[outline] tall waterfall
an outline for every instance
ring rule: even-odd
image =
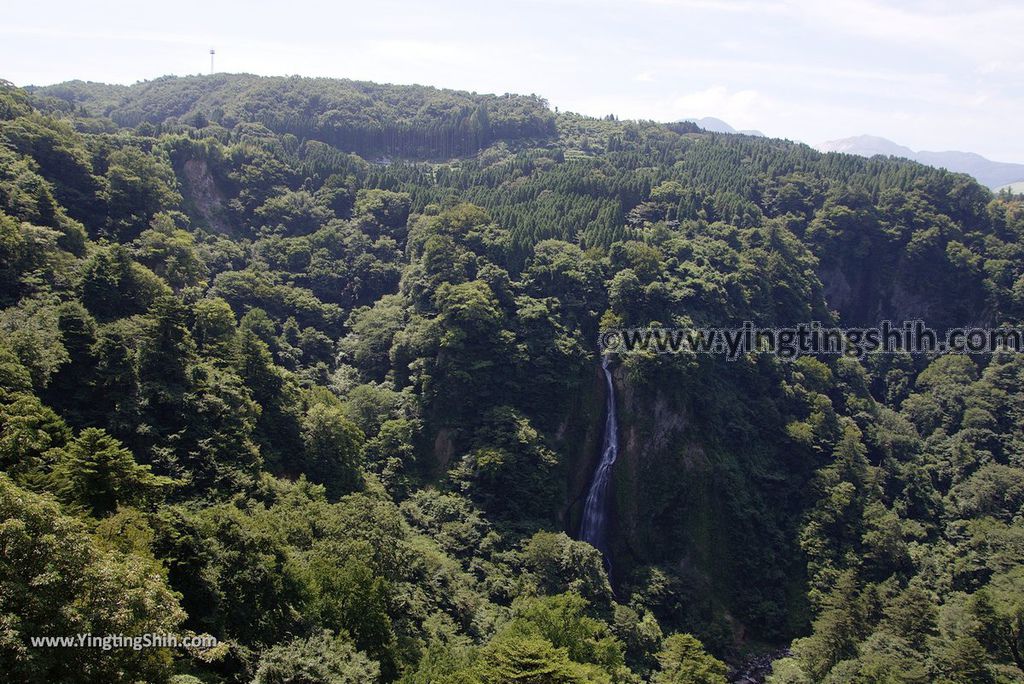
[[[607,539],[607,527],[609,515],[609,490],[611,485],[612,471],[618,452],[618,443],[616,405],[612,375],[609,365],[609,356],[603,356],[602,367],[605,377],[607,389],[606,410],[606,422],[604,432],[601,459],[595,471],[585,503],[579,537],[582,541],[586,541],[598,549],[605,555],[606,563],[608,558]]]

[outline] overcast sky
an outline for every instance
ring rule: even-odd
[[[164,75],[208,72],[210,47],[215,47],[217,71],[345,77],[395,83],[418,83],[483,92],[537,93],[565,111],[664,121],[714,115],[739,128],[757,128],[770,135],[814,143],[864,133],[884,136],[915,149],[976,151],[996,160],[1024,162],[1024,3],[933,0],[768,0],[540,0],[497,3],[423,0],[249,2],[232,7],[216,2],[8,2],[0,29],[0,76],[21,85],[53,83],[73,79],[128,83]]]

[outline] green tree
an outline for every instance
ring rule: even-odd
[[[588,668],[572,661],[564,649],[557,649],[542,637],[509,636],[493,640],[481,650],[478,661],[468,673],[470,681],[478,681],[487,684],[497,684],[514,681],[526,684],[566,684],[585,683],[602,684],[612,682],[606,674],[595,668]]]
[[[690,634],[673,634],[666,638],[657,656],[660,669],[652,678],[653,684],[723,684],[726,680],[727,669],[725,664],[705,652],[701,643]]]
[[[539,593],[550,595],[573,591],[589,601],[604,605],[611,605],[612,592],[601,553],[591,545],[570,539],[565,533],[536,532],[524,545],[522,555],[524,564],[535,577]]]
[[[149,467],[137,464],[131,453],[117,440],[101,429],[87,428],[68,445],[62,458],[56,465],[53,472],[57,489],[63,498],[73,504],[84,507],[93,517],[103,517],[112,513],[120,506],[135,506],[144,505],[161,497],[163,493],[173,485],[173,479],[153,475]]]
[[[144,313],[162,296],[170,293],[170,287],[154,273],[132,259],[128,248],[120,245],[115,245],[108,247],[97,247],[81,266],[80,277],[81,302],[99,321],[109,321],[116,318]]]
[[[177,225],[175,218],[185,218],[179,214],[158,213],[154,216],[148,229],[142,232],[133,244],[136,259],[166,281],[174,290],[180,290],[185,287],[204,284],[208,269],[199,254],[193,235]]]
[[[59,322],[59,311],[54,302],[44,298],[25,298],[17,306],[0,311],[0,332],[4,337],[6,346],[18,356],[23,366],[29,371],[34,387],[41,389],[45,387],[60,367],[71,359],[63,343]]]
[[[359,489],[362,483],[361,467],[362,463],[361,452],[365,440],[362,431],[345,417],[340,408],[317,404],[310,408],[302,423],[302,438],[304,446],[304,459],[301,470],[313,481],[324,484],[329,494],[334,497]]]
[[[222,298],[212,297],[200,300],[193,305],[194,321],[192,328],[192,336],[200,353],[217,363],[230,362],[237,335],[235,316],[230,306]]]
[[[993,576],[989,584],[974,594],[970,606],[970,610],[979,624],[978,637],[981,642],[998,661],[1010,663],[1024,674],[1024,569],[1016,568],[1010,571]]]
[[[565,649],[570,659],[575,662],[595,665],[617,679],[625,673],[623,644],[613,635],[607,624],[584,614],[589,604],[580,595],[568,593],[548,597],[519,599],[513,605],[513,619],[502,633],[507,635],[540,636],[559,649]]]
[[[310,559],[308,569],[312,589],[311,608],[320,623],[331,629],[349,634],[357,648],[378,662],[385,677],[394,677],[398,669],[398,645],[388,607],[393,600],[393,591],[385,578],[376,575],[366,562],[355,555],[342,562],[336,557],[319,554]]]
[[[166,586],[160,567],[154,560],[107,549],[89,534],[83,522],[61,514],[51,499],[17,488],[6,475],[0,474],[0,545],[5,551],[0,557],[0,622],[6,626],[0,639],[0,669],[14,682],[135,682],[140,680],[161,681],[170,673],[171,655],[167,648],[105,651],[93,648],[32,648],[29,637],[44,636],[167,634],[175,632],[185,617],[173,592]]]
[[[335,635],[329,631],[324,631],[309,638],[297,638],[286,643],[268,648],[261,656],[253,684],[287,684],[297,682],[309,684],[376,684],[379,680],[379,666],[354,648],[350,641],[341,635]]]
[[[162,210],[176,208],[181,201],[173,169],[166,159],[147,153],[138,147],[127,146],[110,153],[107,160],[106,180],[109,186],[107,229],[109,234],[125,242],[133,239],[146,229],[155,215]]]

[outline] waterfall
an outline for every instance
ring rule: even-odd
[[[609,365],[610,357],[605,355],[601,361],[607,387],[606,410],[606,420],[604,432],[601,459],[595,471],[585,502],[579,537],[601,551],[608,564],[607,527],[609,515],[609,491],[611,483],[612,469],[617,456],[618,448],[616,405],[612,375]]]

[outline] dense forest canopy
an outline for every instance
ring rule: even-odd
[[[368,155],[399,155],[407,157],[444,158],[473,153],[495,142],[553,138],[555,134],[554,117],[543,100],[537,96],[487,95],[419,86],[395,86],[336,79],[217,74],[187,79],[168,77],[127,86],[72,82],[40,89],[40,93],[55,97],[96,116],[107,117],[120,126],[183,124],[201,127],[213,122],[229,129],[242,122],[263,124],[275,133],[322,141],[343,150]]]
[[[0,670],[17,682],[592,682],[719,683],[753,655],[776,654],[770,683],[1024,682],[1024,361],[1018,356],[743,357],[632,354],[613,361],[621,416],[609,574],[600,552],[574,538],[602,432],[603,385],[596,342],[599,329],[621,326],[786,325],[815,320],[850,325],[922,318],[934,326],[1019,323],[1024,313],[1024,203],[1018,195],[993,195],[970,178],[905,161],[822,153],[792,142],[550,111],[543,99],[345,81],[218,74],[115,86],[78,82],[33,89],[0,86]],[[96,650],[31,647],[31,636],[155,633],[216,636],[216,648]]]

